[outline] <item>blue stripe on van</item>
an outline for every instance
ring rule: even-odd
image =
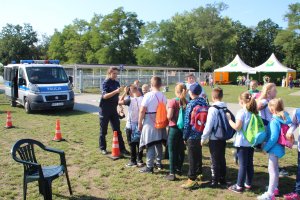
[[[19,87],[19,88],[26,91],[30,89],[29,88],[23,85],[22,85],[20,86]]]
[[[42,92],[48,92],[63,91],[68,91],[68,89],[69,91],[68,86],[49,86],[45,87],[39,87],[39,90]]]

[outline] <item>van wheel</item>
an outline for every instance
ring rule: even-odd
[[[28,114],[32,113],[32,111],[30,107],[30,105],[27,98],[25,98],[24,109],[25,107],[25,112]]]

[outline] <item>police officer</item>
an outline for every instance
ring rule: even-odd
[[[117,80],[118,70],[116,67],[110,67],[107,72],[107,76],[102,85],[102,95],[100,103],[100,109],[99,113],[100,123],[100,134],[99,143],[100,149],[102,154],[107,154],[106,145],[106,138],[109,121],[113,130],[118,132],[118,139],[121,153],[127,155],[130,153],[126,150],[120,127],[120,121],[117,109],[119,98],[119,94],[123,89]]]

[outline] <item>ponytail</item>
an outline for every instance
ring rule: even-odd
[[[254,98],[252,98],[252,96],[248,91],[246,92],[241,93],[239,99],[240,97],[240,100],[244,101],[242,102],[246,104],[246,109],[250,112],[257,115],[258,113],[257,106],[256,102]]]
[[[176,94],[178,95],[180,100],[179,101],[180,105],[185,109],[187,104],[186,95],[187,90],[185,85],[181,83],[180,83],[176,85],[175,90]]]

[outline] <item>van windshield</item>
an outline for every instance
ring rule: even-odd
[[[33,83],[34,84],[43,84],[62,83],[68,83],[68,78],[63,68],[59,67],[27,67],[26,70],[28,76],[29,82]]]

